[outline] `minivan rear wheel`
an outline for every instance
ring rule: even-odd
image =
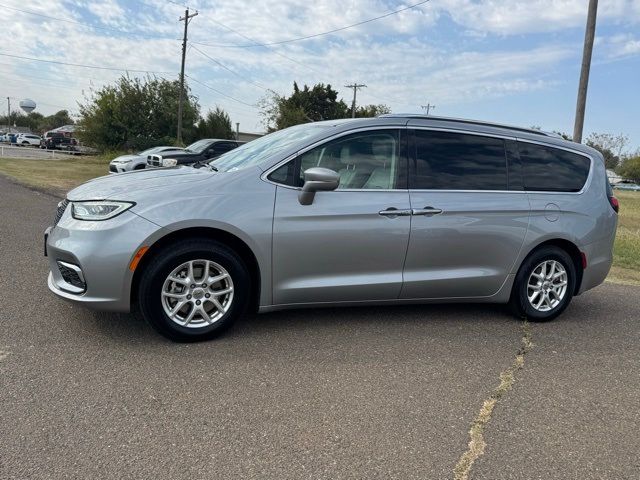
[[[540,322],[553,320],[566,309],[572,299],[575,288],[576,275],[574,263],[568,253],[558,247],[552,246],[545,246],[533,252],[523,263],[515,279],[510,302],[511,309],[518,317]]]
[[[210,239],[193,239],[173,244],[156,253],[151,261],[146,266],[139,283],[138,298],[140,312],[146,321],[159,333],[169,339],[180,342],[191,342],[211,339],[226,331],[245,310],[249,298],[250,280],[248,271],[241,258],[231,249],[225,245]]]

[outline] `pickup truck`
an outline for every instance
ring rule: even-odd
[[[178,165],[186,165],[208,160],[213,159],[227,152],[236,148],[244,143],[233,140],[213,139],[203,139],[193,143],[180,152],[172,152],[165,154],[157,154],[147,155],[147,167],[156,167],[167,166],[162,162],[168,159],[175,160]]]

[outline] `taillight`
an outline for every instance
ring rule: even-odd
[[[619,211],[619,203],[618,199],[614,196],[613,195],[608,197],[610,205],[614,210],[617,214]]]

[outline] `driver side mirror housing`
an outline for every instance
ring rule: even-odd
[[[318,167],[308,168],[304,173],[304,177],[305,181],[298,198],[301,205],[312,205],[315,196],[315,192],[320,191],[331,191],[337,189],[340,177],[338,173],[330,169]]]

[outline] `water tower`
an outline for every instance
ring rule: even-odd
[[[23,111],[24,111],[28,114],[32,112],[36,108],[36,104],[33,100],[29,99],[25,99],[21,101],[20,100],[19,105]]]

